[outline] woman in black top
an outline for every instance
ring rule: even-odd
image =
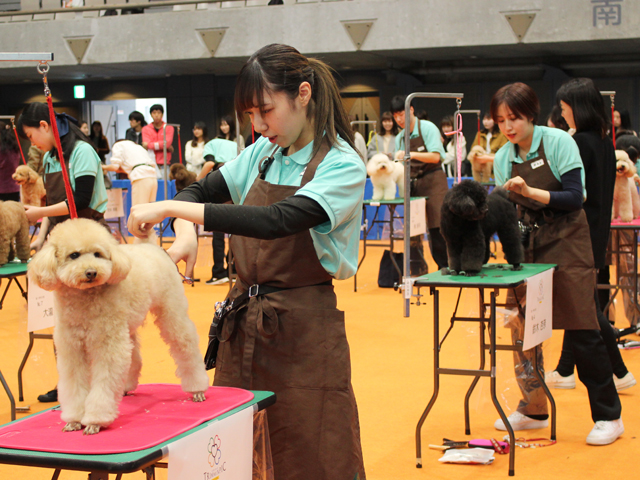
[[[95,147],[99,157],[102,163],[105,164],[106,160],[105,159],[106,155],[110,152],[109,144],[107,139],[103,133],[103,129],[100,121],[95,121],[92,123],[91,130],[90,139]]]
[[[587,197],[583,205],[589,226],[595,267],[600,270],[605,268],[605,257],[609,236],[614,186],[616,174],[616,159],[612,141],[606,134],[610,124],[605,113],[602,97],[590,79],[582,78],[569,80],[558,91],[556,97],[568,126],[577,130],[573,137],[579,148],[585,171],[585,185]],[[611,324],[602,312],[599,296],[595,291],[598,320],[603,338],[607,347],[614,374],[614,382],[618,391],[635,385],[635,379],[625,366],[616,343],[615,335]],[[561,357],[556,370],[547,374],[546,381],[548,385],[560,388],[573,388],[575,381],[573,377],[575,363],[568,339],[565,335]]]

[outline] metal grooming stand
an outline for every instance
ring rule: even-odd
[[[405,186],[404,197],[404,215],[405,219],[410,219],[410,199],[411,195],[410,160],[411,157],[409,148],[411,131],[410,130],[410,111],[411,103],[414,98],[447,99],[455,99],[460,100],[465,97],[463,93],[437,93],[417,92],[408,95],[405,101],[405,126],[404,130],[405,142],[405,155],[403,159],[404,163],[405,177],[404,182]],[[404,317],[410,317],[410,303],[413,292],[413,285],[415,278],[409,277],[410,271],[410,221],[404,221],[404,272],[402,284],[402,288],[404,299]]]

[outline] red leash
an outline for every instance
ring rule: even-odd
[[[14,133],[18,144],[21,155],[22,160],[24,165],[27,165],[23,152],[17,130],[14,121],[12,117],[11,121],[13,128]]]
[[[58,156],[61,166],[67,199],[70,217],[74,219],[78,217],[72,190],[64,158],[55,116],[55,112],[53,108],[51,93],[48,84],[46,74],[48,70],[48,64],[45,64],[47,69],[43,71],[39,70],[43,75],[43,80],[45,88],[44,92],[47,99],[49,110],[50,122],[56,143],[56,148],[58,152]]]
[[[180,132],[180,128],[178,125],[177,129],[179,146],[179,160],[180,164],[183,164],[183,159],[182,146]]]

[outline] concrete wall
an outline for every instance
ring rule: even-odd
[[[461,0],[445,2],[441,0],[355,0],[287,5],[220,9],[217,4],[210,4],[211,9],[122,16],[0,24],[0,44],[4,51],[54,51],[57,65],[75,65],[76,61],[67,46],[64,37],[94,36],[83,61],[86,65],[210,58],[210,54],[198,34],[197,29],[220,28],[228,29],[214,57],[232,59],[246,57],[265,44],[275,42],[291,44],[304,53],[324,54],[356,51],[342,23],[346,21],[369,20],[375,21],[362,47],[361,52],[410,51],[417,48],[448,49],[460,47],[514,45],[518,42],[505,17],[506,12],[535,13],[536,17],[523,40],[525,44],[552,44],[572,42],[638,39],[639,1],[622,1],[620,22],[599,20],[594,24],[594,4],[584,0]],[[20,65],[11,64],[2,66],[6,68]]]

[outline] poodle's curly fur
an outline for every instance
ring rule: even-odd
[[[386,153],[376,153],[368,162],[366,167],[368,175],[371,177],[373,188],[372,200],[392,200],[396,198],[396,184],[398,187],[400,197],[404,196],[404,168],[402,163],[392,161]]]
[[[142,363],[136,331],[143,323],[149,310],[156,318],[155,322],[177,365],[176,373],[181,380],[183,390],[193,394],[193,401],[203,401],[209,383],[198,343],[198,336],[195,326],[188,316],[188,304],[177,268],[165,251],[152,244],[120,245],[101,224],[87,219],[74,219],[61,223],[54,228],[47,243],[29,264],[28,273],[30,279],[46,290],[53,290],[56,325],[54,332],[59,376],[58,389],[65,431],[79,430],[84,425],[86,434],[92,434],[111,424],[118,417],[118,405],[124,393],[136,390]]]
[[[0,201],[0,265],[6,264],[17,256],[22,262],[26,262],[30,256],[30,248],[29,225],[25,210],[22,204],[14,201]]]
[[[46,205],[45,197],[46,193],[43,181],[39,174],[30,167],[26,165],[19,165],[12,176],[13,180],[20,185],[20,198],[22,203],[26,205],[38,206],[38,207]]]
[[[185,166],[181,164],[177,163],[170,166],[170,178],[171,180],[175,179],[176,183],[176,191],[178,192],[182,190],[188,186],[196,181],[196,174],[187,170]]]
[[[636,218],[640,217],[640,197],[634,179],[637,178],[636,173],[636,168],[625,150],[616,150],[616,177],[614,189],[612,219],[624,222],[630,222]]]
[[[449,190],[445,196],[442,207],[441,232],[446,241],[449,265],[448,273],[464,273],[468,275],[477,274],[490,257],[490,239],[494,232],[498,234],[507,262],[519,269],[524,259],[524,254],[515,206],[508,200],[508,193],[503,189],[498,187],[489,195],[484,187],[474,180],[464,180]]]

